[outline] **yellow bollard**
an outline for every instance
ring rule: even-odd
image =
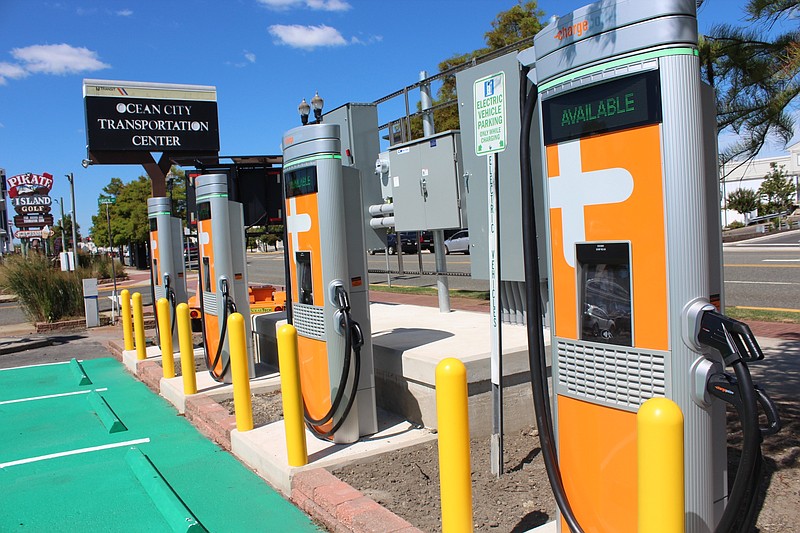
[[[278,329],[277,338],[285,434],[289,466],[297,467],[306,465],[308,461],[304,419],[303,403],[299,370],[298,347],[297,332],[294,326],[287,324]]]
[[[227,325],[230,353],[230,365],[234,394],[234,404],[237,428],[241,432],[253,430],[253,419],[247,359],[244,318],[240,313],[234,313],[227,319]]]
[[[142,360],[146,359],[146,345],[144,327],[144,322],[142,302],[142,297],[140,293],[136,292],[132,295],[133,310],[134,328],[135,346],[137,354],[137,360]]]
[[[467,401],[468,395],[465,365],[459,360],[454,358],[446,358],[436,366],[436,394],[438,429],[438,442],[440,473],[440,492],[442,512],[442,532],[473,532],[473,522],[470,455],[470,444]]]
[[[191,395],[197,393],[196,377],[190,317],[190,311],[187,303],[180,303],[176,308],[181,367],[184,395]]]
[[[651,398],[641,405],[637,414],[638,480],[638,531],[650,533],[684,533],[684,468],[683,417],[679,406],[668,398]]]
[[[124,289],[120,292],[121,308],[120,312],[122,319],[124,350],[133,350],[134,346],[132,326],[131,307],[131,303],[130,290]]]
[[[159,329],[160,344],[162,359],[163,378],[175,378],[175,372],[170,314],[169,303],[166,298],[160,298],[156,304]]]

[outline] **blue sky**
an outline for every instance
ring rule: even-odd
[[[299,124],[296,108],[302,98],[310,99],[318,90],[328,110],[349,102],[371,102],[417,81],[421,69],[435,74],[439,60],[484,46],[484,36],[496,14],[516,4],[516,0],[481,1],[473,0],[402,1],[368,0],[245,0],[79,1],[0,0],[0,165],[9,176],[27,172],[52,174],[56,181],[50,196],[70,202],[66,172],[75,174],[77,219],[84,235],[88,232],[102,187],[114,176],[129,181],[144,173],[139,166],[94,166],[84,170],[79,163],[86,155],[82,82],[83,78],[206,85],[216,86],[218,95],[221,155],[279,154],[281,133]],[[714,23],[741,23],[743,0],[708,0],[699,13],[700,31],[707,31]],[[588,3],[583,0],[541,0],[538,5],[549,16],[562,15]],[[378,107],[382,123],[402,114],[402,98],[395,104]],[[61,212],[54,204],[56,219]]]

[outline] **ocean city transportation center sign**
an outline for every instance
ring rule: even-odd
[[[87,146],[90,153],[120,151],[161,152],[189,152],[198,153],[219,151],[219,130],[215,87],[203,86],[98,80],[87,79],[82,82],[87,126]]]

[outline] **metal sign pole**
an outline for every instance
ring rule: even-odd
[[[492,432],[490,444],[490,455],[491,471],[497,478],[503,474],[503,402],[502,379],[502,333],[500,315],[501,297],[499,288],[500,282],[499,233],[498,199],[496,153],[486,155],[487,164],[488,188],[488,245],[489,267],[490,319],[491,373],[492,407]]]
[[[111,308],[112,312],[112,324],[114,324],[116,319],[117,293],[117,287],[115,269],[115,264],[111,237],[110,214],[109,207],[111,202],[106,202],[106,209],[108,232],[108,237],[111,260],[112,273],[113,285],[112,304]]]

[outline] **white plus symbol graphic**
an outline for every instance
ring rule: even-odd
[[[625,168],[615,168],[586,172],[582,171],[581,163],[580,140],[575,140],[558,145],[558,156],[560,175],[548,179],[550,208],[561,208],[562,214],[563,244],[565,260],[571,267],[575,267],[575,243],[585,241],[584,206],[617,203],[625,200],[633,193],[633,176]]]
[[[287,231],[290,235],[292,240],[292,250],[293,252],[297,251],[299,246],[298,239],[298,234],[302,232],[306,232],[310,230],[312,226],[311,216],[306,213],[297,213],[296,202],[296,198],[289,198],[289,211],[287,214]]]

